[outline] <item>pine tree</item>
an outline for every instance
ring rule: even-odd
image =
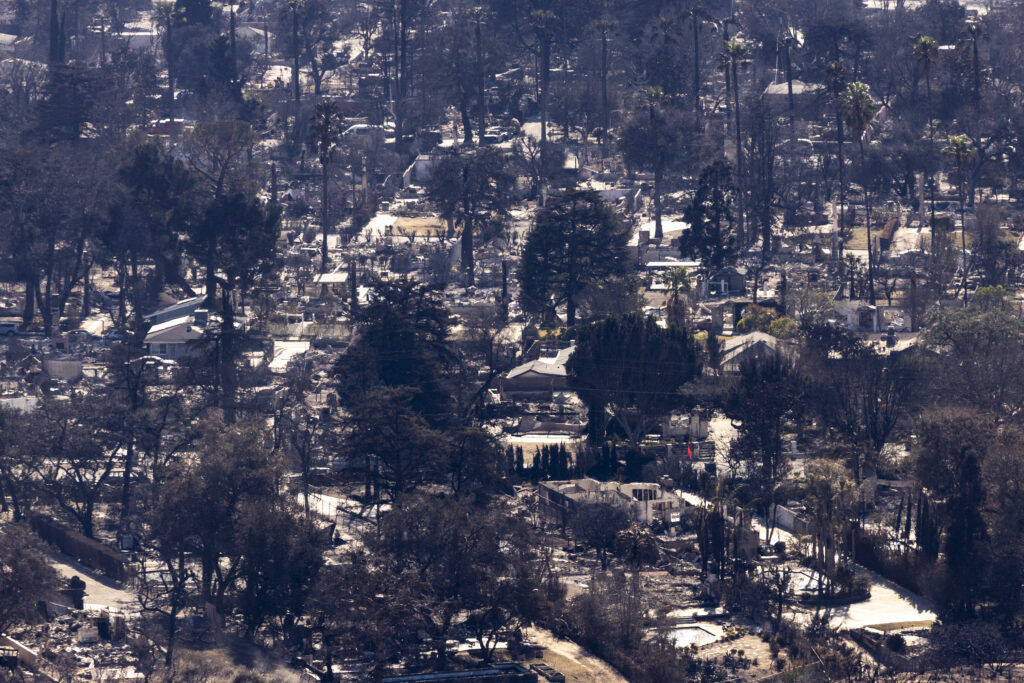
[[[932,518],[931,506],[927,498],[922,493],[921,508],[918,518],[916,530],[918,545],[928,558],[935,560],[938,556],[940,542],[939,533],[936,523]]]

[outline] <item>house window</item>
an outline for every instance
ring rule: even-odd
[[[158,349],[157,353],[160,355],[165,355],[167,352],[167,344],[163,343],[159,344],[158,345]]]

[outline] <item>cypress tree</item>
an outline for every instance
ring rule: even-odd
[[[902,520],[904,501],[904,497],[901,497],[899,503],[893,527],[898,535],[900,531],[902,526]]]
[[[903,531],[903,539],[909,541],[911,531],[912,515],[912,492],[908,492],[907,497],[907,505],[905,525]]]

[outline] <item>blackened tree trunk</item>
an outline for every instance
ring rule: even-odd
[[[475,267],[473,251],[473,217],[470,209],[468,191],[469,170],[467,165],[463,170],[463,195],[462,199],[463,207],[463,228],[461,244],[461,258],[466,274],[467,286],[473,286],[475,279]]]
[[[602,21],[601,72],[602,123],[603,130],[602,141],[602,156],[608,157],[608,145],[610,122],[610,108],[608,90],[608,25]]]
[[[298,116],[298,111],[301,94],[300,90],[299,69],[300,52],[298,32],[297,0],[290,0],[292,17],[292,46],[293,60],[292,69],[293,91],[293,99],[296,119]]]
[[[481,145],[485,143],[486,120],[487,106],[485,94],[485,80],[483,54],[482,45],[481,16],[477,12],[475,24],[475,48],[477,92],[478,120],[478,138]]]
[[[328,268],[328,238],[327,240],[329,221],[328,192],[328,172],[330,163],[328,158],[329,152],[324,151],[321,160],[321,220],[322,235],[321,254],[321,273],[326,273]]]
[[[235,423],[237,387],[237,372],[235,364],[236,340],[236,332],[234,328],[234,314],[231,299],[231,288],[226,286],[222,288],[222,318],[220,346],[220,365],[222,409],[224,413],[224,419],[227,424]]]
[[[693,83],[693,103],[695,115],[699,123],[702,112],[700,96],[702,78],[700,56],[700,47],[699,36],[701,19],[695,8],[691,15],[692,22],[694,58]]]

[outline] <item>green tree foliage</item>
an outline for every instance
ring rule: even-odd
[[[736,327],[737,332],[746,333],[757,331],[766,333],[781,339],[790,339],[796,337],[799,332],[797,323],[789,317],[779,316],[777,311],[773,309],[751,304],[744,309],[744,313]]]
[[[270,449],[272,441],[265,427],[254,419],[228,424],[215,412],[204,419],[196,446],[196,457],[176,463],[161,491],[158,506],[167,511],[175,510],[180,519],[180,526],[166,527],[167,537],[158,541],[172,546],[177,535],[185,534],[190,554],[198,559],[200,567],[200,595],[204,601],[214,603],[222,613],[226,606],[225,598],[236,584],[244,557],[244,549],[240,542],[240,525],[244,520],[243,511],[252,509],[248,505],[271,507],[280,503],[282,468],[280,460]]]
[[[284,618],[289,624],[302,615],[305,601],[313,587],[322,563],[320,534],[298,515],[292,503],[280,499],[268,505],[262,501],[247,501],[240,506],[236,514],[237,551],[242,558],[239,570],[242,586],[239,597],[239,606],[248,634],[252,636],[269,618]]]
[[[206,306],[213,308],[216,303],[214,284],[220,291],[220,324],[217,330],[208,329],[204,341],[216,371],[213,385],[228,421],[234,419],[239,385],[237,364],[242,350],[240,330],[236,329],[234,295],[245,293],[261,278],[266,276],[275,267],[274,252],[281,212],[276,204],[261,204],[258,200],[237,193],[216,197],[206,210],[186,244],[193,255],[206,264],[208,286]]]
[[[646,88],[638,97],[636,110],[624,124],[619,134],[619,143],[626,165],[636,170],[650,170],[654,175],[652,193],[654,204],[655,232],[654,237],[659,240],[663,237],[662,216],[662,198],[666,173],[670,173],[681,161],[686,150],[685,142],[694,138],[687,135],[690,126],[683,116],[669,105],[665,95],[659,87]]]
[[[37,602],[56,591],[58,579],[57,574],[48,562],[45,547],[25,523],[12,523],[0,527],[0,629],[6,631],[20,622],[33,621],[37,613]]]
[[[578,297],[588,285],[613,277],[621,277],[627,273],[629,260],[626,248],[629,237],[628,229],[606,204],[595,193],[587,191],[573,191],[553,199],[538,213],[535,224],[526,241],[519,275],[524,306],[533,311],[543,311],[566,304],[568,326],[575,326]]]
[[[509,172],[505,154],[495,148],[480,148],[471,153],[445,156],[433,168],[426,187],[428,197],[449,224],[449,234],[454,234],[454,223],[462,223],[462,262],[470,285],[474,280],[474,230],[479,231],[481,226],[493,216],[502,215],[509,209],[516,178]]]
[[[780,354],[768,354],[761,358],[753,358],[743,362],[725,401],[725,414],[738,425],[739,441],[732,447],[741,457],[757,464],[747,471],[756,484],[761,505],[766,507],[784,470],[785,462],[782,438],[788,422],[797,416],[804,389],[791,360]]]
[[[932,392],[943,404],[953,404],[960,401],[981,409],[1009,416],[1019,414],[1024,407],[1024,382],[1017,380],[1024,365],[1024,324],[1011,308],[1000,288],[981,288],[966,308],[944,308],[935,313],[922,331],[921,346],[937,354]]]
[[[953,618],[973,618],[976,605],[983,591],[985,574],[978,568],[987,565],[988,547],[988,532],[983,516],[986,494],[982,479],[982,470],[990,447],[996,437],[996,427],[991,418],[964,409],[941,409],[924,413],[917,426],[919,437],[915,453],[916,474],[931,496],[945,503],[939,523],[940,534],[944,529],[944,563],[947,579],[944,585],[944,603]]]
[[[115,172],[117,183],[107,218],[98,235],[107,256],[114,261],[118,272],[119,300],[119,318],[123,323],[127,304],[130,300],[136,316],[141,316],[146,306],[167,283],[182,283],[182,252],[180,234],[197,220],[198,207],[193,196],[197,181],[182,162],[172,157],[159,142],[136,139],[130,141]],[[154,271],[147,287],[143,288],[142,265],[147,259],[153,259]]]
[[[872,244],[871,223],[871,204],[869,191],[871,183],[870,172],[867,166],[864,144],[864,136],[875,115],[877,108],[867,84],[858,81],[849,84],[840,95],[839,100],[843,121],[858,141],[861,160],[861,181],[865,199],[866,227],[868,246],[868,273],[869,299],[871,303],[875,304],[874,271],[875,256]]]
[[[681,241],[681,250],[684,257],[696,255],[702,260],[702,265],[712,273],[733,262],[741,249],[737,227],[734,223],[734,206],[737,200],[737,192],[733,182],[732,169],[726,161],[716,161],[701,172],[696,193],[692,202],[684,214],[684,220],[692,227],[683,233]]]
[[[602,414],[605,406],[611,410],[615,420],[635,448],[653,423],[684,403],[679,388],[700,372],[699,354],[692,335],[687,331],[675,327],[661,328],[652,317],[632,314],[619,318],[609,318],[579,329],[575,350],[568,364],[569,384],[589,405],[602,407],[596,414]]]
[[[526,523],[497,506],[482,510],[466,502],[457,503],[430,497],[421,497],[385,515],[382,519],[380,541],[372,544],[377,560],[403,581],[413,593],[416,616],[406,626],[407,630],[424,629],[436,649],[437,661],[443,664],[450,654],[447,642],[458,628],[473,632],[488,659],[499,637],[515,637],[523,626],[536,617],[544,594],[540,589],[538,566]]]
[[[415,411],[413,405],[415,390],[408,388],[382,387],[366,396],[352,408],[352,429],[346,441],[346,454],[357,467],[365,468],[363,474],[374,500],[394,500],[427,482],[439,480],[446,443],[442,433],[432,428],[428,420]]]
[[[383,388],[404,388],[411,392],[410,408],[434,427],[449,423],[455,416],[454,388],[452,384],[457,368],[456,358],[449,347],[450,317],[441,300],[438,288],[421,284],[411,279],[371,282],[368,303],[357,310],[355,316],[360,325],[357,334],[346,352],[339,356],[334,368],[340,402],[347,407],[355,406],[369,395]]]

